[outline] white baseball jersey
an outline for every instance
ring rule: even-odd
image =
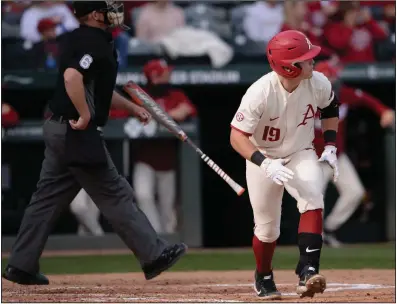
[[[314,137],[314,121],[317,108],[325,108],[330,104],[334,97],[331,84],[327,78],[321,73],[314,71],[312,78],[306,80],[302,80],[298,87],[291,93],[285,90],[280,82],[278,75],[274,72],[268,73],[252,84],[243,97],[240,106],[231,123],[232,127],[248,135],[252,143],[263,153],[267,156],[273,158],[284,158],[304,149],[311,148]]]

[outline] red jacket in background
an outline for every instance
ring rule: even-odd
[[[192,111],[192,116],[196,116],[197,112],[195,107],[183,91],[175,89],[170,89],[167,95],[161,97],[153,98],[166,112],[168,112],[183,103],[185,103],[191,107]],[[114,109],[110,109],[110,113],[109,114],[110,118],[126,118],[131,116],[127,111],[123,110]],[[149,96],[151,94],[148,92]]]
[[[330,48],[326,47],[322,42],[322,35],[321,37],[317,36],[312,32],[310,30],[308,31],[301,31],[309,38],[310,42],[314,45],[321,46],[321,50],[320,55],[328,57],[329,57],[336,52]],[[295,30],[285,23],[282,26],[280,31],[293,30]]]
[[[395,0],[393,1],[381,0],[383,1],[376,0],[374,1],[360,1],[360,5],[363,6],[378,6],[395,5],[396,3],[396,1]]]
[[[324,29],[324,37],[328,42],[329,46],[335,50],[343,63],[358,62],[371,62],[375,61],[375,57],[373,47],[374,40],[379,40],[387,38],[387,34],[378,24],[375,20],[371,19],[368,23],[358,26],[354,28],[350,28],[343,24],[343,22],[336,22],[327,24]]]
[[[330,1],[325,1],[329,3],[323,3],[322,5],[321,1],[307,1],[307,6],[309,13],[309,20],[311,24],[318,27],[322,27],[326,24],[328,17],[323,11],[323,4],[338,7],[338,1],[332,0]]]
[[[384,111],[389,110],[387,106],[383,105],[380,100],[361,90],[342,85],[339,94],[340,103],[341,103],[339,110],[339,121],[337,139],[336,146],[338,155],[345,151],[346,122],[345,119],[348,113],[349,107],[365,106],[375,112],[380,116],[382,115]],[[319,112],[317,112],[315,120],[315,138],[313,142],[316,151],[318,156],[320,157],[324,149],[324,142],[320,119],[319,118]]]

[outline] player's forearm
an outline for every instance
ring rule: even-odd
[[[322,128],[323,133],[328,130],[336,131],[337,133],[338,129],[339,119],[338,117],[332,117],[334,118],[329,118],[321,120]]]
[[[120,110],[124,110],[133,115],[136,113],[139,106],[135,104],[126,98],[121,95],[116,91],[114,91],[112,97],[112,99],[111,104],[113,108]]]
[[[191,113],[191,108],[185,104],[180,104],[179,106],[174,109],[173,108],[170,112],[169,110],[169,115],[174,119],[180,121],[185,120]]]
[[[251,158],[254,152],[259,151],[249,139],[248,136],[232,128],[230,138],[230,142],[235,151],[237,152],[243,157],[248,160],[251,160]]]
[[[330,118],[324,119],[322,121],[322,126],[323,134],[325,145],[331,145],[336,146],[337,135],[338,127],[339,120],[338,117],[332,117],[334,118]]]
[[[85,90],[84,88],[83,77],[80,73],[73,69],[67,69],[64,74],[64,78],[65,88],[68,95],[79,114],[79,116],[85,119],[89,120],[91,117],[89,107],[86,101]]]

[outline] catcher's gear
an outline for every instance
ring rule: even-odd
[[[338,166],[336,153],[337,149],[335,146],[330,145],[326,145],[322,154],[319,160],[317,161],[321,162],[325,162],[328,163],[333,170],[333,178],[334,182],[336,182],[338,178],[339,174],[339,171]]]
[[[263,162],[260,167],[264,170],[267,177],[272,179],[275,183],[279,185],[283,185],[283,183],[288,182],[288,180],[293,178],[294,172],[283,165],[287,162],[283,159],[272,159],[266,158]]]
[[[110,27],[120,27],[124,29],[129,29],[124,23],[124,6],[122,1],[74,1],[73,3],[74,13],[77,18],[82,17],[94,11],[97,11],[104,14],[105,20],[104,18],[104,23]]]
[[[299,67],[299,63],[316,57],[321,52],[321,47],[313,45],[304,33],[294,30],[290,30],[281,32],[272,38],[267,45],[267,57],[272,70],[276,72],[279,75],[286,78],[297,78],[301,73],[301,68]]]

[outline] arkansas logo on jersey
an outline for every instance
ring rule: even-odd
[[[300,124],[299,123],[297,127],[301,126],[302,125],[306,125],[307,123],[306,121],[315,117],[315,112],[312,105],[310,104],[308,104],[307,107],[307,111],[303,114],[304,116],[303,120]]]

